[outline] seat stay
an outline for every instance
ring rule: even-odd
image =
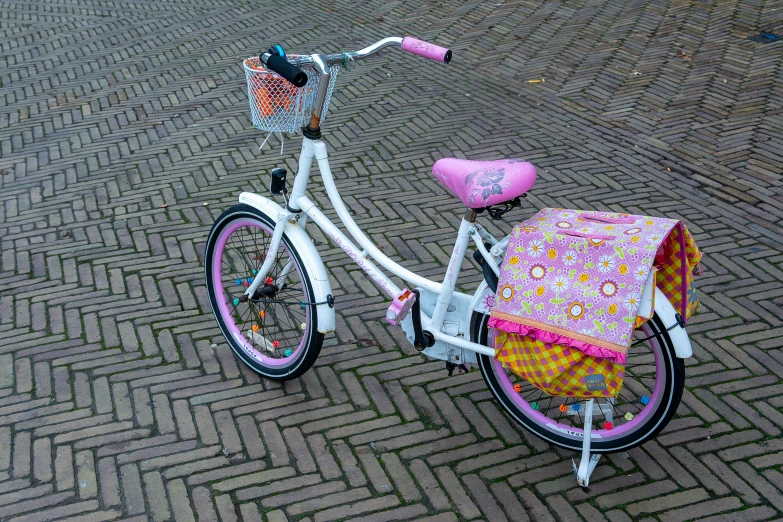
[[[499,240],[490,233],[479,223],[475,223],[476,228],[481,238],[489,242],[493,247],[499,243]]]

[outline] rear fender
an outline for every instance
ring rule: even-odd
[[[654,309],[655,313],[661,318],[665,327],[668,328],[678,323],[675,310],[661,289],[655,287]],[[677,325],[668,332],[670,338],[673,344],[676,356],[679,358],[690,358],[693,354],[692,347],[688,335],[683,327]]]

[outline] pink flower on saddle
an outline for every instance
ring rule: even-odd
[[[467,187],[473,187],[469,199],[470,204],[473,205],[475,197],[478,196],[485,202],[491,195],[496,194],[501,195],[504,189],[510,187],[510,182],[505,180],[506,174],[504,168],[496,169],[484,167],[476,171],[469,174],[465,177],[464,182]]]

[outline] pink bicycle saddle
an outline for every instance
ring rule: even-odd
[[[520,159],[511,159],[492,161],[475,161],[452,158],[444,158],[436,162],[433,167],[433,174],[437,178],[470,208],[479,209],[511,200],[525,193],[534,185],[536,178],[536,171],[533,165]]]

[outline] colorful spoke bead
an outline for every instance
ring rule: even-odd
[[[561,404],[559,407],[560,412],[565,413],[567,410],[567,406],[565,404]]]
[[[252,284],[253,282],[253,278],[247,278],[247,282],[248,284]]]
[[[265,281],[266,284],[268,285],[272,285],[273,283],[273,279],[271,277],[267,277]]]
[[[258,271],[257,269],[253,269],[252,272],[253,275],[255,275],[259,272]]]
[[[306,329],[306,323],[301,323],[301,329],[304,330]]]
[[[307,303],[305,302],[301,302],[300,305],[302,309],[305,309],[307,305]]]
[[[278,348],[279,346],[279,341],[276,340],[272,342],[273,349],[274,348]]]
[[[522,385],[518,383],[516,384],[514,384],[514,390],[518,393],[520,393],[522,390]]]
[[[605,422],[604,425],[604,429],[606,430],[610,430],[613,428],[613,424],[610,422]]]
[[[647,405],[650,401],[649,397],[645,395],[644,395],[640,398],[640,402],[644,405]]]
[[[627,412],[624,416],[625,419],[629,421],[631,421],[634,417],[634,416],[631,412]]]
[[[259,316],[262,320],[265,316],[265,312],[266,311],[262,310],[260,311],[259,312]]]
[[[285,355],[286,357],[290,357],[293,353],[294,352],[290,349],[288,349],[285,351]]]
[[[238,286],[242,284],[242,280],[241,279],[237,279],[235,282]]]
[[[247,282],[243,282],[242,285],[246,287],[249,287],[250,285],[251,284]]]
[[[579,403],[574,403],[572,406],[572,408],[573,410],[578,412],[580,409],[581,408]]]
[[[252,327],[252,331],[255,332],[257,332],[259,330],[259,326],[256,324],[255,323]]]
[[[531,402],[531,408],[534,410],[538,410],[539,407],[537,402],[533,402],[532,404]]]
[[[233,299],[233,305],[235,306],[239,305],[240,301],[238,298],[234,298],[236,299]]]

